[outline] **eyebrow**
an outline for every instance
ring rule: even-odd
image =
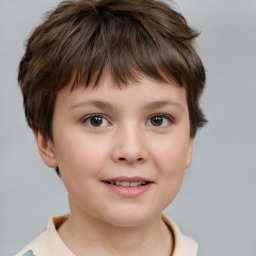
[[[162,100],[158,101],[155,101],[151,102],[144,107],[145,110],[156,109],[171,105],[172,106],[173,106],[182,110],[183,112],[184,110],[184,109],[182,105],[176,102],[169,100]]]
[[[91,100],[87,101],[75,104],[70,107],[72,109],[82,107],[86,105],[94,107],[101,109],[106,109],[106,110],[115,108],[114,107],[113,104],[102,100]],[[180,109],[183,111],[184,111],[184,109],[182,105],[176,102],[169,100],[158,100],[149,103],[142,108],[145,110],[158,109],[170,105]]]
[[[70,108],[72,109],[84,106],[85,105],[87,105],[95,107],[101,109],[112,109],[113,107],[114,106],[110,103],[105,101],[99,100],[88,100],[90,101],[86,101],[72,105]]]

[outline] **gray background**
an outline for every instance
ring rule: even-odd
[[[250,0],[245,1],[225,0],[214,1],[206,0],[178,0],[178,5],[190,24],[203,32],[197,42],[197,48],[207,70],[207,86],[201,102],[210,123],[198,133],[195,142],[193,164],[186,174],[183,186],[178,196],[166,211],[178,224],[183,232],[198,241],[200,253],[204,256],[256,256],[256,169],[255,165],[256,153],[256,25],[256,1]],[[0,0],[0,7],[0,112],[1,119],[0,124],[0,169],[0,256],[11,256],[38,234],[45,229],[49,216],[68,213],[67,194],[62,184],[52,170],[45,167],[37,151],[31,131],[27,128],[23,112],[21,95],[16,82],[18,63],[24,51],[23,44],[29,33],[41,20],[44,12],[55,6],[60,1],[54,0],[37,1],[33,0]]]

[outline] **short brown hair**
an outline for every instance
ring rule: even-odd
[[[82,85],[87,86],[92,85],[97,86],[103,72],[107,68],[114,82],[118,85],[126,85],[130,81],[136,81],[141,74],[158,81],[176,81],[180,86],[184,86],[186,90],[190,121],[190,136],[194,137],[198,128],[205,124],[206,120],[199,106],[199,98],[202,93],[205,82],[205,70],[193,46],[193,40],[199,34],[189,26],[182,15],[163,2],[151,0],[78,0],[76,1],[65,1],[59,4],[56,9],[49,13],[43,23],[35,29],[27,42],[26,51],[20,63],[18,79],[22,91],[26,118],[30,127],[39,130],[44,136],[52,139],[52,120],[56,97],[58,92],[72,81],[73,87]]]

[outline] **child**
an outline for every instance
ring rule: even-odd
[[[70,207],[70,215],[54,217],[50,219],[47,229],[16,255],[56,256],[105,255],[131,256],[135,255],[192,256],[197,255],[197,243],[181,233],[175,223],[161,212],[174,200],[181,186],[185,170],[191,163],[193,142],[197,129],[205,124],[206,120],[199,106],[199,98],[203,91],[205,80],[204,68],[192,44],[194,39],[198,34],[188,26],[183,16],[164,3],[152,0],[79,0],[62,2],[33,33],[27,43],[25,54],[20,63],[18,79],[24,99],[25,114],[29,125],[33,131],[41,157],[47,166],[55,169],[67,188]]]

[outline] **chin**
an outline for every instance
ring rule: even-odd
[[[114,226],[123,227],[136,227],[141,226],[153,219],[154,216],[153,216],[152,212],[148,213],[150,212],[143,211],[142,209],[131,210],[133,209],[124,210],[126,209],[119,210],[115,209],[115,213],[114,211],[113,214],[111,214],[106,218],[105,219],[108,223]],[[160,212],[159,215],[161,214]]]

